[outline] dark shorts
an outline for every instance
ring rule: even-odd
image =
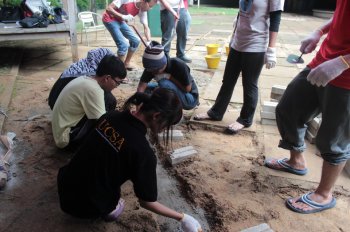
[[[324,160],[332,164],[338,164],[344,162],[350,158],[350,90],[337,87],[329,84],[324,87],[318,87],[308,82],[306,78],[310,71],[310,68],[306,68],[296,76],[288,86],[276,109],[276,120],[282,139],[279,145],[281,148],[303,152],[306,147],[304,141],[305,134],[307,129],[307,123],[321,113],[322,115],[322,122],[316,136],[316,145],[320,152]]]

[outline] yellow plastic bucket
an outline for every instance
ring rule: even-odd
[[[227,45],[225,45],[226,54],[228,57],[230,50],[230,46],[228,43]]]
[[[207,63],[208,68],[211,69],[217,69],[219,65],[221,57],[220,54],[216,54],[214,55],[207,55],[206,54],[205,59]]]
[[[217,54],[218,52],[218,48],[221,46],[218,44],[206,44],[207,52],[208,55]]]

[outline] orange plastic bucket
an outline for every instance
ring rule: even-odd
[[[205,59],[207,63],[208,68],[211,69],[217,69],[219,65],[221,57],[220,54],[216,54],[214,55],[207,55],[206,54]]]
[[[221,46],[218,44],[206,44],[207,52],[208,55],[217,54],[218,52],[218,48]]]

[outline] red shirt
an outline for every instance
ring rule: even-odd
[[[315,57],[308,65],[310,68],[314,68],[326,61],[337,57],[341,55],[345,55],[350,54],[350,0],[337,0],[337,3],[330,29],[327,35]],[[346,69],[343,73],[329,83],[338,87],[348,89],[350,90],[350,69]]]
[[[184,0],[184,5],[187,10],[188,8],[188,0]]]
[[[115,0],[111,3],[114,4],[114,10],[124,15],[128,15],[129,14],[135,16],[139,14],[140,10],[141,9],[137,8],[134,0]],[[103,22],[111,22],[116,21],[120,22],[124,21],[120,18],[114,16],[106,11],[105,11],[102,17]]]

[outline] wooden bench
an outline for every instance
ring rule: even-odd
[[[72,55],[73,62],[78,61],[79,57],[78,56],[77,37],[75,20],[76,18],[75,0],[68,1],[64,0],[63,2],[68,10],[69,20],[63,23],[59,24],[51,24],[46,28],[23,28],[16,24],[1,24],[0,29],[0,41],[17,40],[35,40],[39,39],[62,38],[69,38],[70,40]]]

